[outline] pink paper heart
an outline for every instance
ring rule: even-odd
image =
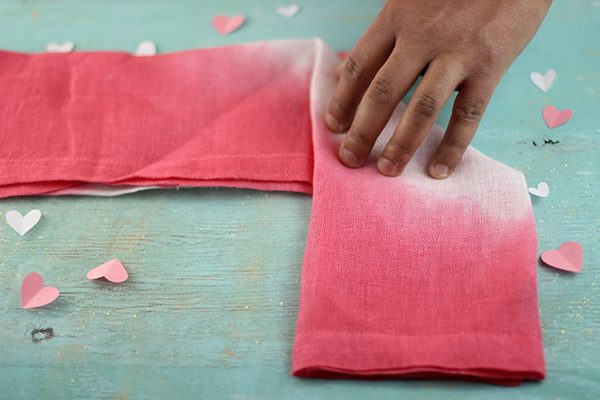
[[[214,28],[220,35],[225,36],[233,32],[241,27],[245,22],[245,17],[241,15],[237,15],[232,17],[229,17],[221,15],[213,16],[212,23]]]
[[[583,264],[583,249],[580,243],[570,241],[562,244],[555,250],[549,250],[542,253],[541,258],[543,262],[552,267],[571,272],[581,272]]]
[[[124,267],[119,259],[115,258],[94,268],[87,273],[87,278],[91,280],[102,278],[104,278],[111,282],[116,283],[120,283],[126,281],[128,278],[128,272]]]
[[[573,117],[573,111],[569,109],[560,110],[555,107],[551,105],[547,105],[543,110],[543,117],[546,123],[549,128],[553,128],[561,125],[565,123]]]
[[[21,307],[25,309],[41,307],[51,303],[58,298],[60,293],[58,289],[54,287],[45,287],[42,277],[37,272],[31,272],[23,280],[21,288]]]

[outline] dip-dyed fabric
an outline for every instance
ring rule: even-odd
[[[426,161],[443,134],[436,126],[400,178],[388,178],[376,173],[374,157],[360,170],[346,169],[336,157],[343,136],[327,132],[322,117],[334,87],[338,57],[320,41],[276,41],[141,57],[119,52],[77,52],[69,54],[23,54],[0,51],[0,197],[43,194],[101,194],[122,193],[142,187],[223,186],[303,192],[314,196],[303,268],[301,295],[292,360],[292,374],[305,377],[380,377],[461,378],[508,384],[544,378],[545,369],[537,304],[536,267],[537,240],[531,206],[522,174],[469,148],[460,167],[448,180],[435,181],[426,174]],[[379,152],[402,113],[400,105],[373,152]]]

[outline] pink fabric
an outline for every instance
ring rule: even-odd
[[[373,160],[361,170],[349,170],[340,164],[336,155],[342,137],[327,132],[321,118],[333,89],[338,58],[321,41],[269,42],[140,58],[121,53],[21,54],[0,51],[0,139],[0,197],[33,194],[104,192],[97,185],[117,185],[120,192],[134,186],[226,186],[273,190],[290,190],[313,194],[313,206],[302,274],[302,288],[292,363],[293,375],[309,377],[452,377],[506,384],[543,379],[545,372],[536,291],[536,233],[524,176],[470,148],[455,175],[444,181],[434,181],[424,172],[428,155],[441,138],[441,130],[435,127],[401,178],[387,178],[376,173]],[[377,146],[378,151],[403,111],[399,106]]]
[[[308,87],[311,69],[297,69],[285,62],[256,62],[256,54],[268,53],[269,44],[242,47],[228,47],[217,50],[196,50],[150,57],[137,57],[123,53],[86,53],[29,55],[5,52],[0,53],[0,83],[3,93],[0,111],[2,145],[0,149],[0,196],[40,194],[86,182],[118,184],[171,186],[184,185],[195,186],[218,185],[274,190],[299,190],[310,192],[313,162],[312,158]]]

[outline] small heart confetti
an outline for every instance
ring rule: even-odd
[[[116,283],[120,283],[126,281],[128,278],[128,272],[124,267],[119,259],[115,258],[115,259],[109,261],[94,268],[87,273],[87,278],[91,280],[99,279],[100,278],[104,278],[111,282]]]
[[[74,48],[74,43],[70,41],[69,41],[62,43],[58,43],[52,42],[48,43],[46,47],[46,52],[55,53],[67,53],[71,52]]]
[[[544,92],[547,92],[553,83],[556,77],[556,71],[552,69],[545,72],[547,73],[543,74],[534,71],[530,73],[530,78],[534,85]]]
[[[543,118],[547,125],[551,129],[564,124],[571,119],[573,115],[573,111],[569,109],[561,110],[557,109],[555,106],[549,105],[543,109]]]
[[[156,46],[152,41],[146,40],[147,41],[142,41],[138,46],[135,52],[136,57],[137,56],[153,56],[157,54]]]
[[[550,190],[549,185],[545,182],[541,182],[536,186],[538,187],[529,187],[529,192],[534,195],[538,197],[542,197],[543,198],[548,197]]]
[[[213,16],[212,24],[214,28],[220,35],[224,36],[228,35],[233,32],[240,28],[246,21],[244,16],[240,15],[229,17],[221,15]]]
[[[31,272],[23,280],[21,288],[21,307],[27,309],[41,307],[51,303],[57,299],[60,294],[59,290],[56,287],[44,286],[44,282],[41,276],[35,272]]]
[[[6,213],[6,221],[18,234],[22,236],[34,227],[39,221],[42,215],[40,210],[34,209],[28,212],[24,217],[17,211],[11,210]]]
[[[292,17],[297,14],[300,10],[300,6],[296,4],[291,4],[289,5],[282,5],[277,7],[277,12],[281,15],[285,17]]]
[[[581,272],[583,264],[583,249],[580,243],[571,241],[563,243],[555,250],[549,250],[542,253],[541,258],[544,263],[552,267],[562,270],[572,272]]]

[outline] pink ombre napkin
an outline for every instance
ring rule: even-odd
[[[545,372],[536,290],[536,232],[524,176],[470,148],[457,172],[447,180],[435,181],[425,174],[426,159],[443,134],[436,126],[400,178],[386,178],[376,172],[373,160],[361,170],[348,170],[336,159],[341,136],[328,133],[321,119],[334,85],[338,57],[319,40],[269,42],[143,57],[114,52],[29,55],[0,51],[0,197],[37,194],[122,193],[144,186],[227,186],[271,190],[290,190],[313,194],[313,206],[302,274],[302,287],[292,365],[294,375],[308,377],[434,377],[474,379],[506,384],[543,379]],[[403,110],[400,106],[382,135],[385,140]]]

